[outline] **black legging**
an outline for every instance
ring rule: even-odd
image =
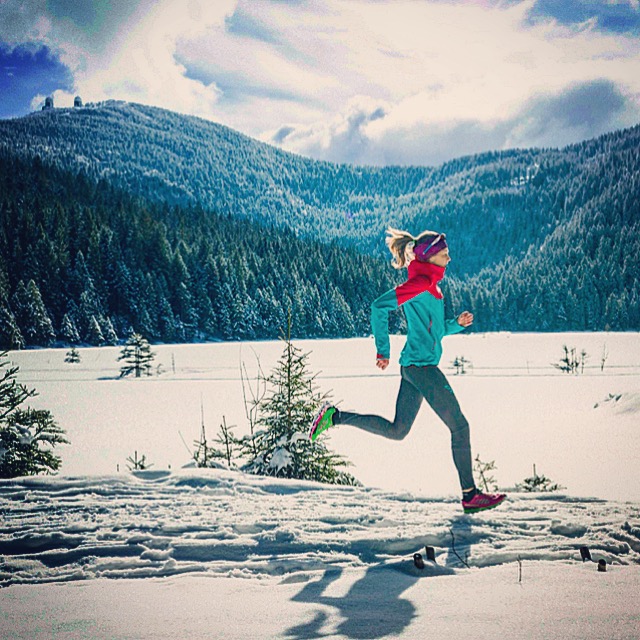
[[[351,425],[377,435],[396,440],[402,440],[407,436],[415,420],[423,399],[425,399],[450,430],[453,458],[459,477],[461,488],[465,491],[475,487],[473,476],[469,429],[469,425],[461,410],[458,402],[446,378],[437,366],[402,366],[401,371],[401,383],[396,403],[396,411],[393,423],[380,416],[360,414],[343,411],[338,411],[333,423]]]

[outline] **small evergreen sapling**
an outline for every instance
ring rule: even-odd
[[[466,372],[466,367],[471,366],[471,362],[463,356],[456,356],[456,358],[451,362],[456,371],[456,375],[464,375]]]
[[[342,470],[350,464],[338,455],[330,451],[322,441],[311,442],[308,438],[308,429],[316,413],[327,397],[316,390],[315,377],[308,370],[308,356],[291,342],[291,321],[289,316],[287,334],[280,337],[285,345],[280,359],[266,380],[267,392],[257,406],[258,412],[256,423],[258,430],[253,433],[252,443],[255,453],[243,468],[247,472],[262,475],[319,481],[331,484],[356,485],[358,481],[350,474]]]
[[[565,488],[556,483],[552,482],[550,479],[543,475],[537,475],[536,466],[534,463],[533,468],[533,475],[524,479],[522,483],[516,484],[516,490],[526,492],[551,492],[560,490]]]
[[[76,364],[80,363],[81,359],[79,351],[73,346],[65,355],[65,363]]]
[[[218,432],[213,442],[221,446],[221,449],[214,449],[213,454],[217,459],[221,459],[228,469],[232,469],[236,466],[234,461],[240,449],[240,441],[235,436],[233,432],[233,427],[227,425],[225,416],[223,416]]]
[[[146,339],[140,334],[136,333],[132,333],[122,349],[118,361],[124,361],[125,364],[121,367],[120,377],[124,377],[134,373],[136,378],[140,378],[142,374],[149,375],[155,355]]]
[[[240,444],[240,440],[236,438],[233,432],[233,427],[226,424],[226,419],[224,415],[217,436],[211,441],[207,440],[205,423],[204,422],[204,412],[202,412],[202,422],[200,439],[194,443],[196,447],[193,457],[196,466],[200,468],[219,468],[223,466],[229,469],[236,469],[235,460],[241,450]],[[218,444],[222,446],[221,450],[210,443]]]
[[[0,356],[0,394],[0,478],[6,478],[43,473],[47,474],[59,470],[61,459],[52,452],[57,445],[69,443],[64,436],[64,431],[56,423],[48,410],[37,410],[30,408],[22,409],[21,405],[29,398],[35,396],[36,392],[17,382],[16,377],[20,367],[9,365],[9,361],[3,360],[7,355],[3,352]]]
[[[147,462],[146,455],[143,454],[139,459],[137,449],[132,457],[127,458],[128,467],[129,471],[141,471],[149,469],[154,465],[151,463]]]
[[[200,440],[193,442],[196,448],[193,454],[193,460],[197,468],[216,468],[220,465],[216,462],[212,447],[207,439],[205,425],[203,424],[201,428]]]
[[[478,453],[474,461],[474,470],[476,477],[479,477],[481,489],[486,493],[491,493],[497,491],[498,487],[495,478],[490,473],[496,470],[495,460],[488,463],[482,462]]]

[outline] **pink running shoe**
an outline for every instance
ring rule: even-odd
[[[465,513],[473,513],[494,508],[503,502],[506,497],[506,494],[486,494],[479,491],[471,500],[467,501],[463,500],[462,503],[463,509]]]

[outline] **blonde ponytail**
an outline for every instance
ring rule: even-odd
[[[408,261],[407,254],[407,249],[412,249],[415,244],[415,238],[407,232],[390,227],[388,227],[386,232],[387,234],[385,241],[389,249],[393,256],[392,266],[397,269],[405,267]]]

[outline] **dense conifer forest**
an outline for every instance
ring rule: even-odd
[[[153,341],[242,340],[278,337],[290,308],[294,319],[292,332],[295,337],[334,337],[364,335],[369,331],[369,305],[377,293],[393,286],[395,273],[380,260],[337,245],[301,240],[288,231],[271,229],[192,206],[165,206],[133,197],[110,185],[45,165],[39,158],[28,163],[0,153],[0,302],[0,343],[8,348],[63,343],[114,344],[134,329]]]
[[[125,337],[132,328],[154,341],[273,338],[284,324],[289,306],[294,316],[294,336],[343,337],[369,334],[369,302],[402,277],[390,268],[383,240],[387,224],[417,232],[427,228],[447,232],[453,258],[444,287],[450,313],[471,309],[476,315],[475,331],[640,330],[640,126],[562,149],[512,150],[462,158],[437,167],[360,167],[318,162],[282,151],[210,122],[142,105],[111,102],[78,109],[58,109],[0,122],[0,302],[0,344],[5,347],[67,343],[109,344]],[[392,319],[392,330],[402,329],[401,313]]]

